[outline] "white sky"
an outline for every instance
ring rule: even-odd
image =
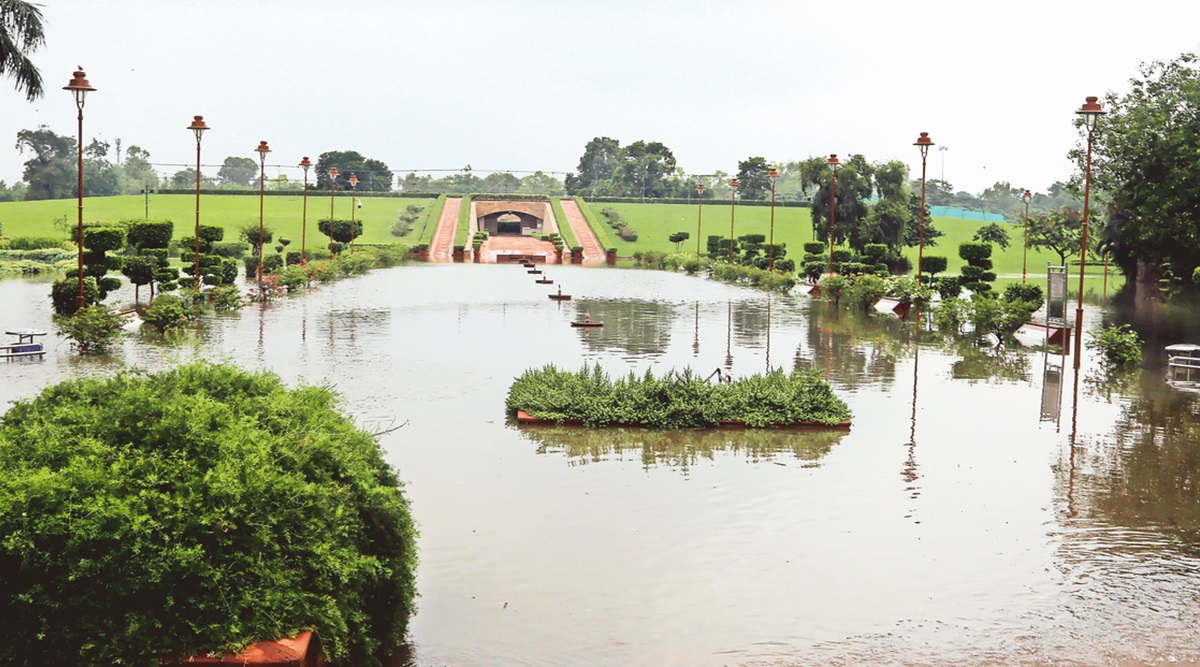
[[[299,178],[298,160],[330,150],[356,150],[397,170],[441,169],[573,171],[587,141],[596,136],[664,142],[688,173],[734,172],[738,161],[754,155],[781,162],[817,155],[862,153],[870,160],[904,159],[919,177],[920,157],[912,144],[923,130],[948,151],[931,151],[927,173],[975,194],[999,179],[1040,192],[1072,173],[1065,154],[1080,138],[1071,121],[1086,96],[1124,89],[1140,63],[1200,50],[1200,2],[1120,2],[1111,0],[987,3],[987,10],[963,11],[971,2],[858,2],[573,0],[391,0],[320,2],[309,0],[39,0],[44,5],[48,44],[33,55],[46,80],[47,96],[31,105],[0,79],[0,180],[18,181],[26,157],[13,150],[18,130],[44,124],[60,134],[75,135],[75,107],[64,86],[78,64],[98,91],[88,96],[84,136],[142,146],[156,163],[195,163],[195,143],[186,127],[197,113],[213,128],[203,140],[203,164],[219,165],[229,154],[253,158],[260,139],[270,143],[269,172]]]

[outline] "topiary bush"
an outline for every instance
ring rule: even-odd
[[[333,661],[371,666],[402,643],[415,592],[416,533],[400,480],[385,461],[377,441],[337,408],[337,397],[325,387],[288,388],[273,374],[196,362],[160,373],[124,372],[113,377],[70,380],[48,388],[37,397],[13,404],[0,426],[0,602],[0,619],[9,635],[0,646],[0,665],[149,665],[156,656],[204,655],[313,628]]]

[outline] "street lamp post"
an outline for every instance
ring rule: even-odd
[[[354,173],[351,173],[349,180],[352,190],[351,222],[350,235],[350,250],[352,256],[354,253],[354,247],[356,216],[356,188],[359,181]]]
[[[919,229],[918,272],[918,285],[922,284],[923,270],[923,244],[925,220],[926,192],[926,174],[927,158],[930,147],[935,145],[929,137],[927,132],[921,132],[918,139],[914,144],[919,149],[922,160],[921,201]]]
[[[339,174],[337,167],[331,167],[328,172],[330,178],[331,188],[331,211],[329,221],[329,257],[331,261],[334,257],[334,211],[336,186],[336,180]]]
[[[261,295],[261,286],[263,278],[264,234],[264,224],[263,205],[265,190],[265,158],[270,149],[266,141],[260,141],[259,146],[254,150],[259,154],[260,162],[260,215],[258,253],[258,263],[257,278],[260,285],[260,297]]]
[[[731,223],[729,243],[729,263],[732,264],[734,260],[734,223],[736,204],[736,192],[740,184],[738,178],[734,178],[730,181],[731,191]]]
[[[1094,131],[1099,117],[1105,113],[1098,102],[1098,98],[1090,95],[1080,109],[1075,112],[1082,117],[1087,131],[1087,148],[1085,168],[1085,186],[1081,240],[1078,300],[1076,322],[1074,368],[1079,369],[1081,361],[1084,280],[1086,264],[1088,222],[1090,198],[1090,176]]]
[[[194,277],[194,288],[198,292],[201,286],[200,265],[200,234],[199,230],[200,220],[201,156],[201,141],[203,133],[209,129],[205,123],[202,116],[196,115],[188,129],[194,132],[196,143],[196,178],[195,201]]]
[[[1029,216],[1029,205],[1032,198],[1032,194],[1029,190],[1025,190],[1020,199],[1025,203],[1024,237],[1023,244],[1023,266],[1022,283],[1025,284],[1027,277],[1027,258],[1028,238]]]
[[[304,179],[302,202],[302,236],[301,257],[300,262],[302,266],[306,265],[306,228],[307,204],[308,176],[309,170],[312,164],[306,155],[298,165],[303,169]]]
[[[831,154],[826,163],[830,170],[831,174],[830,218],[829,243],[829,254],[828,271],[829,275],[833,275],[833,250],[835,238],[836,198],[836,174],[841,165],[836,154]]]
[[[72,79],[64,89],[71,92],[76,103],[78,114],[78,180],[77,184],[78,210],[77,238],[78,282],[77,312],[86,306],[84,291],[83,250],[84,243],[83,224],[83,112],[86,94],[95,90],[89,83],[83,70],[79,68],[73,75]]]
[[[702,201],[705,188],[703,184],[697,184],[698,204],[698,213],[697,236],[697,259],[699,259],[701,255],[701,234],[702,212]]]
[[[774,230],[774,211],[775,205],[776,183],[779,175],[776,168],[771,168],[768,174],[768,178],[771,184],[771,198],[770,221],[769,260],[768,271],[773,271],[773,264],[775,248],[773,232]]]

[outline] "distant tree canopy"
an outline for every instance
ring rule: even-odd
[[[347,191],[351,190],[350,178],[353,174],[358,180],[356,189],[360,192],[389,192],[392,186],[392,173],[388,166],[382,161],[365,157],[355,151],[330,151],[321,154],[316,162],[315,169],[317,180],[314,188],[326,190],[332,189],[328,170],[335,167],[338,171],[338,176],[334,187],[339,190]]]
[[[768,177],[769,169],[766,159],[762,157],[752,157],[738,163],[739,190],[743,199],[756,200],[762,200],[770,197],[771,185]]]
[[[225,158],[224,162],[217,174],[217,178],[220,183],[246,187],[258,184],[261,169],[259,163],[255,160],[245,157],[230,156]]]
[[[638,141],[622,148],[616,139],[598,136],[588,143],[578,165],[578,173],[568,175],[565,180],[566,192],[571,195],[607,195],[652,198],[658,198],[675,195],[688,187],[686,180],[677,171],[676,159],[670,149],[661,143]]]
[[[1094,133],[1093,192],[1106,192],[1111,198],[1108,206],[1109,222],[1101,233],[1100,243],[1112,249],[1116,261],[1127,276],[1137,277],[1140,269],[1190,276],[1200,262],[1200,141],[1196,118],[1200,117],[1200,55],[1186,53],[1171,61],[1155,61],[1141,66],[1139,77],[1131,80],[1129,91],[1123,95],[1108,92],[1103,103],[1107,114],[1100,118]],[[1086,146],[1082,143],[1071,154],[1083,170]]]

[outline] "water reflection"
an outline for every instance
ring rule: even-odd
[[[625,428],[587,429],[545,426],[520,429],[522,437],[536,444],[539,455],[556,454],[566,456],[570,466],[593,464],[611,460],[625,460],[631,454],[639,459],[644,469],[661,466],[676,470],[686,476],[694,466],[701,462],[710,462],[720,455],[740,457],[751,463],[770,461],[781,465],[795,460],[805,467],[815,465],[847,434],[839,431],[800,432],[772,430],[680,430],[670,431]]]
[[[958,338],[947,338],[946,351],[960,357],[953,365],[952,376],[957,379],[993,382],[999,381],[1016,382],[1028,382],[1030,378],[1030,354],[1022,348],[1001,346],[979,346],[974,340]]]
[[[668,303],[649,301],[609,299],[590,299],[571,302],[575,320],[580,321],[588,317],[593,321],[603,322],[605,326],[596,328],[578,328],[577,332],[586,348],[596,353],[619,351],[631,357],[662,354],[670,344],[671,336],[670,325],[677,313],[676,307]]]
[[[1200,600],[1197,399],[1166,387],[1158,343],[1200,341],[1196,312],[1147,347],[1145,369],[1104,393],[1085,376],[1073,385],[1068,416],[1061,357],[1039,351],[1005,350],[1002,359],[949,345],[912,323],[861,316],[825,304],[658,272],[558,269],[554,278],[581,301],[556,304],[523,273],[489,265],[405,267],[319,287],[299,297],[210,319],[178,342],[138,335],[109,355],[79,357],[56,335],[44,362],[0,364],[0,405],[59,380],[133,365],[154,370],[201,356],[274,371],[290,383],[331,384],[359,423],[373,430],[410,422],[380,439],[406,483],[421,530],[420,599],[406,665],[842,665],[1134,665],[1200,659]],[[575,369],[586,359],[614,374],[690,366],[706,375],[719,365],[744,376],[781,361],[788,363],[823,370],[857,415],[853,432],[818,434],[772,432],[520,431],[505,426],[502,408],[506,388],[523,369],[548,363]],[[51,330],[46,284],[0,281],[9,324]],[[584,306],[607,326],[588,335],[567,326]],[[1085,327],[1094,328],[1104,310],[1086,312]],[[1115,309],[1104,317],[1134,319]]]

